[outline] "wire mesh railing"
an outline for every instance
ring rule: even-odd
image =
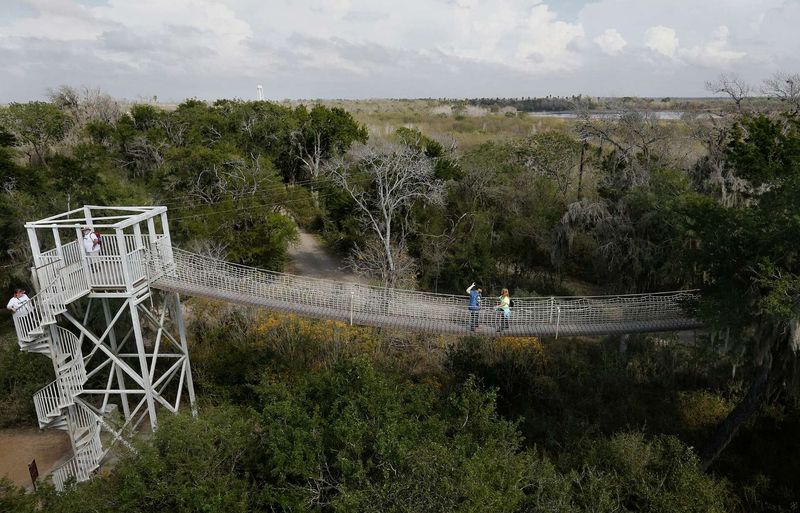
[[[171,265],[158,254],[158,247],[150,256],[150,274],[155,286],[194,295],[207,296],[242,304],[259,305],[310,316],[342,320],[355,324],[416,329],[424,331],[460,333],[472,330],[490,334],[515,335],[571,335],[673,330],[697,328],[700,324],[688,314],[686,308],[698,298],[696,292],[688,291],[627,295],[571,297],[528,297],[514,298],[514,306],[506,313],[498,310],[499,298],[484,297],[479,311],[470,311],[467,297],[380,287],[297,276],[235,264],[173,248]]]

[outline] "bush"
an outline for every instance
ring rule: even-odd
[[[23,353],[16,344],[0,339],[0,428],[25,425],[32,426],[37,425],[36,416],[33,400],[33,394],[47,384],[55,379],[51,362],[45,355]]]

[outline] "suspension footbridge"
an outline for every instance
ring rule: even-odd
[[[200,296],[250,306],[263,307],[316,318],[340,320],[353,324],[389,328],[397,328],[435,333],[467,334],[471,332],[472,315],[477,315],[477,333],[489,336],[566,336],[685,330],[699,327],[699,323],[686,314],[686,309],[698,298],[693,291],[607,296],[517,297],[504,324],[502,314],[496,310],[498,299],[483,297],[480,311],[474,313],[469,310],[467,296],[438,294],[303,277],[244,266],[173,248],[171,264],[153,269],[151,287],[193,296]],[[153,261],[159,266],[164,260],[156,257]]]
[[[63,429],[69,433],[75,455],[51,473],[58,490],[71,481],[85,481],[99,467],[108,450],[100,434],[116,440],[142,425],[157,426],[156,407],[178,412],[184,400],[194,414],[194,389],[179,295],[201,296],[248,306],[259,307],[361,325],[439,333],[464,334],[477,333],[490,336],[543,336],[596,335],[693,329],[702,326],[686,310],[698,298],[693,290],[649,294],[579,297],[517,297],[506,323],[496,310],[497,299],[484,298],[480,311],[469,311],[467,297],[379,287],[303,277],[235,264],[172,247],[165,207],[86,207],[26,224],[34,262],[32,273],[38,292],[13,318],[21,350],[48,355],[52,360],[56,379],[33,396],[40,427]],[[86,253],[82,241],[82,227],[104,230],[100,251]],[[121,425],[110,425],[108,418],[122,416]]]

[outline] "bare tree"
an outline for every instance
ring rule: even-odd
[[[449,219],[450,227],[444,230],[439,234],[423,234],[423,254],[421,260],[423,265],[428,261],[435,270],[434,275],[434,292],[438,292],[438,282],[441,271],[441,266],[445,262],[449,248],[457,241],[457,236],[456,231],[462,220],[472,214],[468,213],[464,213],[457,220]]]
[[[737,111],[740,113],[744,112],[745,103],[749,98],[752,92],[752,87],[748,84],[735,73],[723,73],[714,81],[706,81],[705,88],[709,91],[715,94],[723,94],[728,96],[734,101]]]
[[[168,147],[166,142],[160,141],[152,141],[143,135],[136,135],[129,140],[122,143],[122,158],[118,159],[118,164],[123,167],[129,169],[133,176],[147,176],[155,170],[161,167],[164,163],[164,153]]]
[[[776,98],[790,106],[792,115],[800,114],[800,73],[791,74],[783,72],[777,72],[771,78],[764,81],[762,88],[762,93],[767,96]]]
[[[62,85],[54,90],[48,90],[48,99],[53,103],[73,117],[75,127],[80,128],[89,122],[96,121],[108,123],[115,123],[123,113],[118,101],[98,88],[83,87],[79,89],[66,85]]]
[[[322,169],[324,154],[322,143],[322,134],[321,130],[316,130],[308,136],[301,131],[295,131],[290,134],[290,138],[296,149],[298,157],[303,164],[303,166],[310,175],[312,179],[316,179],[319,175]]]
[[[680,144],[680,139],[676,136],[674,127],[662,122],[652,113],[623,108],[618,117],[606,117],[595,119],[585,116],[579,125],[578,130],[582,139],[594,139],[599,141],[601,145],[608,145],[614,150],[609,156],[612,166],[612,177],[617,187],[646,186],[649,182],[651,170],[655,167],[679,165],[686,157],[689,151]]]
[[[219,202],[226,198],[230,198],[237,201],[255,197],[268,184],[272,184],[270,173],[264,171],[262,159],[255,156],[244,158],[233,155],[226,155],[224,159],[207,162],[202,168],[194,169],[194,173],[188,177],[179,177],[174,173],[170,174],[164,182],[165,190],[171,192],[181,191],[195,203],[211,205]],[[281,188],[277,188],[271,196],[280,196],[284,194]],[[272,207],[276,211],[280,207],[276,204]]]
[[[373,272],[372,276],[380,276],[386,286],[397,284],[400,269],[396,257],[406,246],[406,239],[409,228],[409,217],[412,206],[418,202],[442,205],[444,201],[444,184],[435,178],[432,161],[420,152],[406,146],[391,145],[382,147],[371,145],[361,145],[353,148],[345,157],[331,160],[325,167],[326,174],[349,194],[356,206],[366,227],[377,239],[382,249],[381,263],[360,263],[368,269],[386,269],[380,272]],[[376,253],[365,248],[361,252],[362,257],[376,258]]]
[[[386,258],[386,248],[380,239],[371,236],[363,245],[357,245],[345,261],[347,267],[362,276],[369,278],[379,278],[383,284],[405,288],[413,288],[418,268],[416,261],[408,252],[405,246],[405,240],[391,246],[391,259]],[[393,269],[389,267],[390,262],[394,267]]]

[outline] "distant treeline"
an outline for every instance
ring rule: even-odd
[[[544,111],[553,112],[573,110],[579,102],[583,108],[594,109],[600,106],[592,100],[581,95],[576,96],[564,97],[549,96],[540,98],[533,97],[515,98],[478,98],[465,100],[467,104],[491,109],[492,110],[498,110],[507,107],[512,107],[518,111],[527,112],[540,112]]]

